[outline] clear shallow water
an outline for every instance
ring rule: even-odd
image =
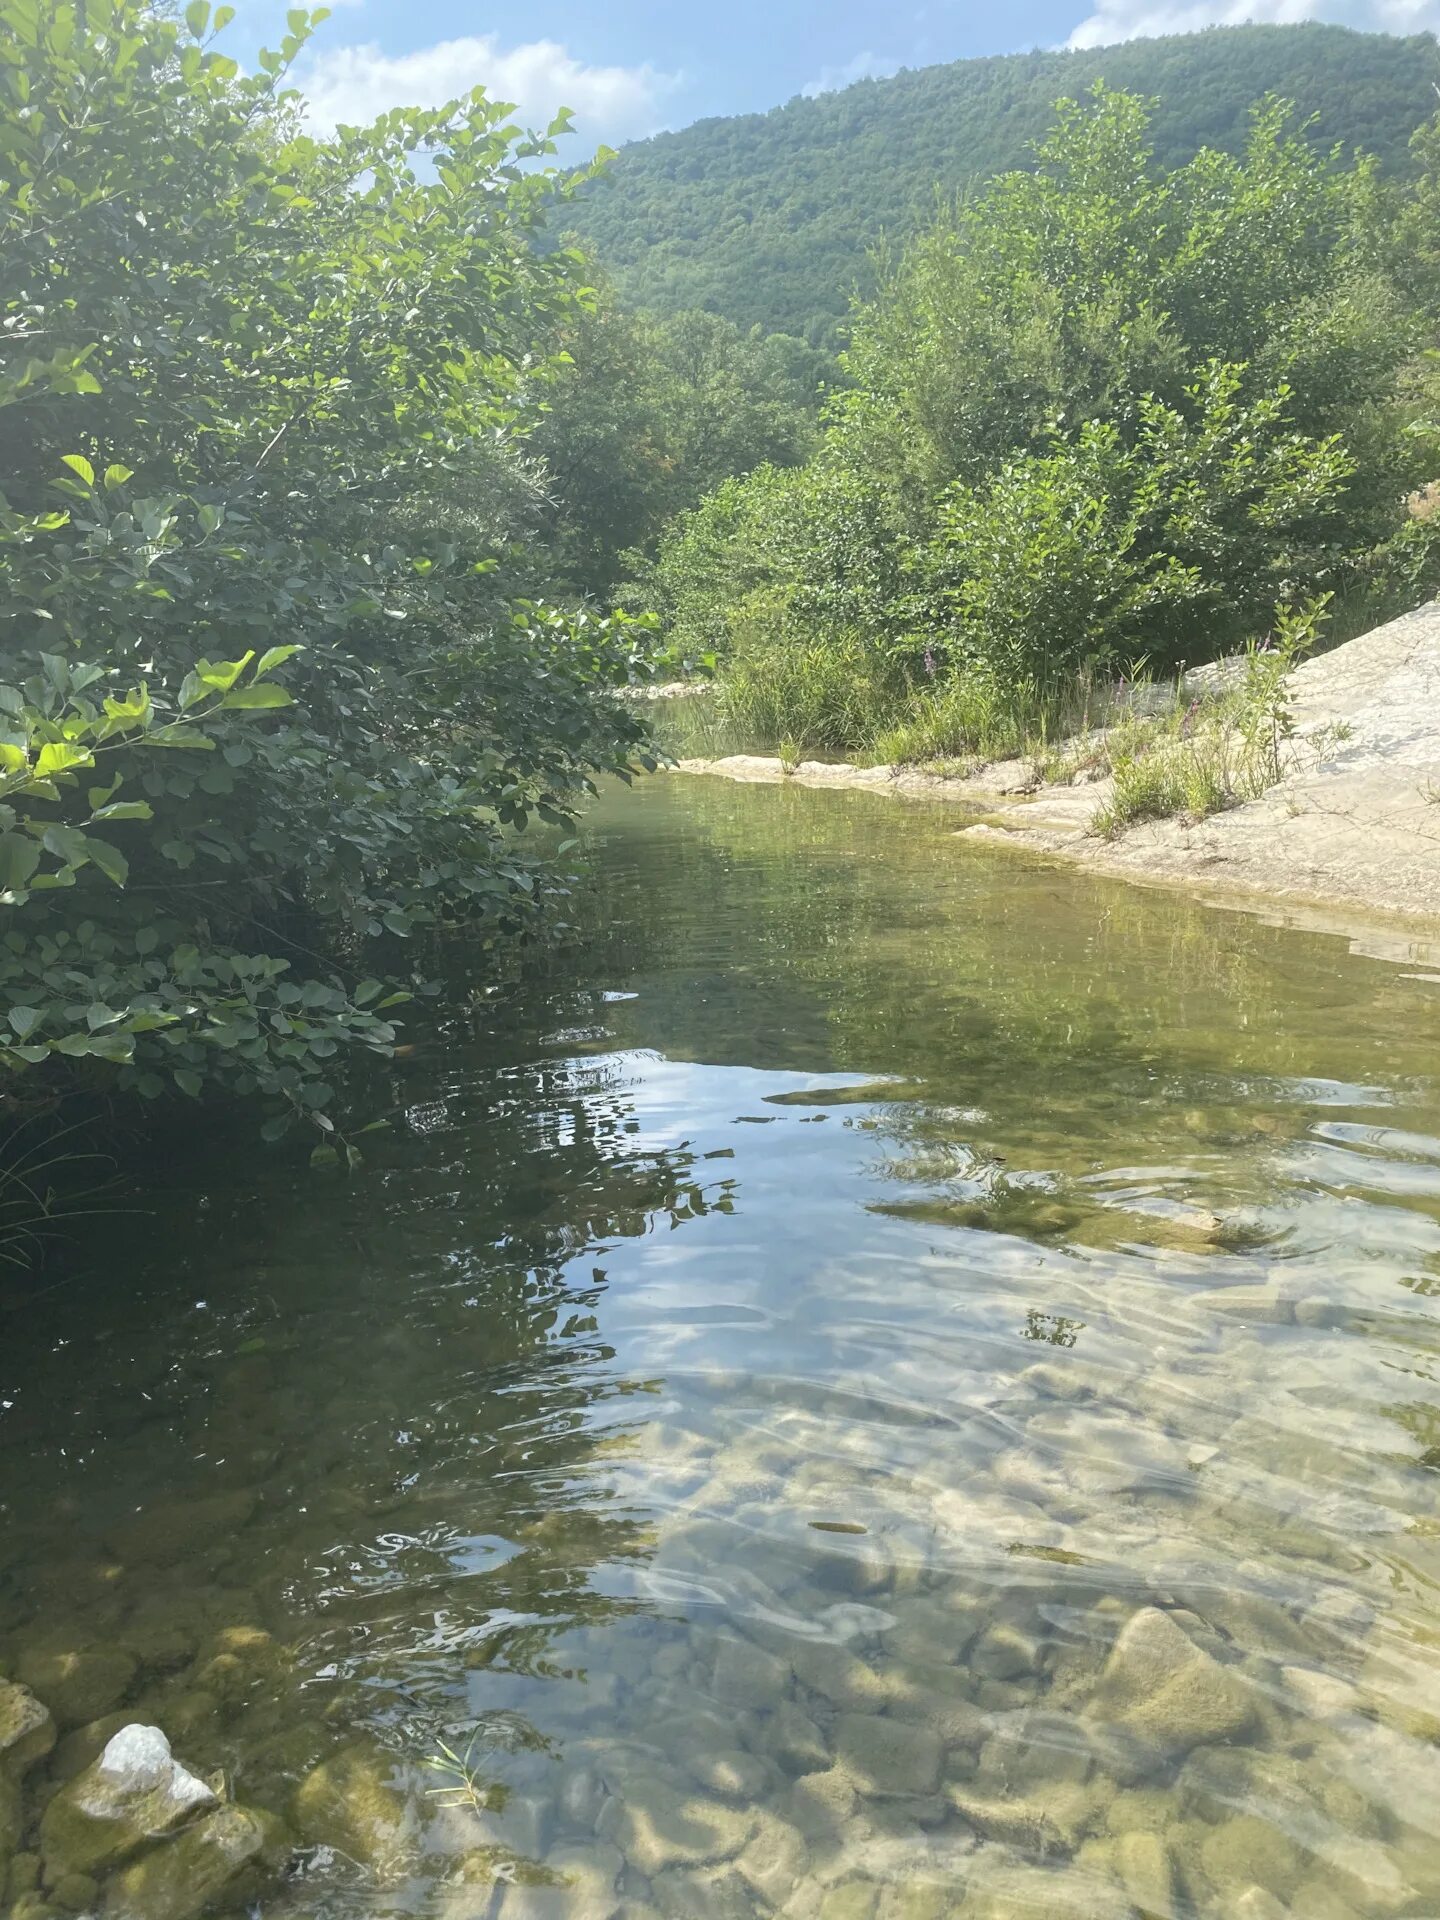
[[[1008,1920],[1075,1915],[1331,1920],[1440,1913],[1440,1381],[1440,1004],[1432,968],[1353,957],[1342,943],[958,845],[954,818],[850,795],[668,780],[605,801],[589,831],[596,885],[581,951],[498,1015],[487,1003],[426,1033],[380,1098],[395,1122],[350,1186],[259,1156],[239,1166],[191,1162],[58,1291],[13,1295],[0,1320],[0,1668],[50,1690],[70,1727],[49,1777],[82,1763],[109,1724],[153,1718],[187,1761],[300,1827],[306,1870],[260,1903],[265,1920],[822,1917],[826,1920]],[[444,1744],[472,1758],[473,1797],[424,1765]]]

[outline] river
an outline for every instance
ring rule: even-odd
[[[11,1288],[0,1321],[0,1668],[49,1695],[63,1733],[43,1790],[128,1719],[157,1722],[186,1761],[299,1829],[301,1869],[260,1899],[264,1919],[624,1920],[945,1920],[1153,1915],[1166,1920],[1365,1920],[1440,1912],[1440,979],[1422,963],[1363,957],[1341,941],[956,841],[954,814],[874,798],[670,778],[606,797],[587,823],[577,948],[497,1007],[483,995],[419,1017],[355,1179],[298,1169],[287,1152],[191,1153],[58,1284]]]

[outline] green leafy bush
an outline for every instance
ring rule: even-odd
[[[47,1101],[73,1076],[139,1092],[259,1094],[271,1134],[303,1119],[326,1141],[337,1135],[335,1057],[345,1047],[390,1048],[392,1010],[421,970],[396,958],[419,933],[464,924],[477,952],[535,926],[553,882],[516,837],[529,821],[561,822],[598,772],[627,766],[642,724],[609,694],[635,665],[634,628],[538,606],[508,560],[525,492],[519,444],[560,361],[559,332],[589,299],[575,258],[537,253],[533,238],[560,188],[544,162],[553,139],[521,135],[480,91],[436,111],[399,111],[320,140],[305,132],[284,78],[311,28],[306,15],[247,75],[213,43],[230,12],[195,0],[179,24],[132,0],[0,0],[0,425],[6,498],[0,504],[0,905],[0,1061],[11,1101]]]
[[[1401,267],[1392,237],[1412,215],[1370,162],[1317,151],[1283,102],[1261,101],[1242,154],[1206,151],[1169,173],[1153,166],[1146,102],[1099,88],[1085,102],[1062,101],[1032,170],[1007,174],[940,218],[883,270],[876,299],[859,312],[821,447],[808,465],[780,477],[764,469],[714,495],[671,531],[646,576],[650,603],[682,654],[706,648],[783,735],[804,733],[805,678],[826,682],[825,711],[844,711],[828,691],[839,651],[889,697],[877,725],[909,752],[920,738],[1015,740],[1058,719],[1097,668],[1142,657],[1158,668],[1215,657],[1265,628],[1274,607],[1308,592],[1418,597],[1435,575],[1433,535],[1406,529],[1405,495],[1440,471],[1440,415],[1417,368],[1427,329],[1422,270]],[[749,615],[758,594],[773,613],[760,650]],[[874,716],[869,693],[852,710]]]
[[[1269,612],[1291,579],[1320,579],[1345,531],[1340,507],[1355,464],[1336,437],[1315,442],[1293,431],[1287,419],[1290,392],[1284,385],[1246,404],[1242,368],[1211,364],[1175,408],[1150,395],[1138,402],[1139,429],[1129,447],[1111,422],[1091,422],[1049,454],[1013,460],[982,488],[954,487],[942,498],[935,565],[953,579],[950,641],[958,663],[1005,688],[1044,690],[1106,660],[1143,657],[1165,669],[1224,649]]]

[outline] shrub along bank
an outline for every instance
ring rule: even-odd
[[[1417,137],[1418,185],[1387,184],[1368,160],[1315,152],[1282,102],[1261,102],[1241,157],[1206,151],[1169,173],[1152,165],[1145,101],[1099,89],[1082,103],[1065,102],[1031,172],[1009,174],[938,220],[887,270],[876,300],[859,312],[820,448],[805,465],[729,480],[675,526],[652,562],[638,564],[631,600],[659,614],[677,658],[718,657],[721,710],[742,732],[815,750],[867,750],[911,728],[930,754],[1016,749],[1022,736],[1054,738],[1098,679],[1213,659],[1266,631],[1282,607],[1334,595],[1339,638],[1382,610],[1417,599],[1436,578],[1436,525],[1407,515],[1406,494],[1434,476],[1440,457],[1433,362],[1440,137],[1430,128]]]
[[[512,551],[532,489],[518,448],[560,365],[561,339],[591,302],[578,258],[533,245],[563,187],[545,163],[555,136],[524,137],[480,90],[437,111],[399,111],[323,138],[309,130],[284,82],[318,16],[292,13],[285,42],[247,74],[215,43],[232,10],[194,1],[176,21],[129,0],[0,0],[0,903],[0,1066],[7,1109],[22,1120],[78,1087],[150,1098],[254,1095],[272,1136],[302,1122],[323,1154],[342,1149],[332,1068],[346,1049],[389,1051],[394,1008],[416,985],[404,944],[431,930],[462,926],[478,951],[536,926],[555,879],[515,838],[528,821],[563,822],[594,776],[633,761],[643,727],[608,691],[628,679],[635,648],[631,625],[539,605],[532,565]]]

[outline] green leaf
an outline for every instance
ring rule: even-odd
[[[92,1037],[89,1050],[92,1055],[118,1063],[128,1063],[134,1056],[134,1036],[129,1033],[99,1034]]]
[[[336,1148],[332,1145],[325,1143],[321,1143],[314,1148],[310,1156],[310,1164],[313,1169],[338,1164],[339,1156]]]
[[[129,868],[127,859],[119,850],[108,843],[87,835],[86,843],[89,856],[97,868],[118,887],[124,887],[128,878]]]
[[[44,1016],[41,1010],[27,1005],[18,1005],[10,1009],[7,1016],[11,1028],[23,1039],[35,1030],[41,1023]]]
[[[41,747],[36,763],[36,774],[42,778],[48,778],[76,767],[94,765],[94,757],[91,752],[68,741],[48,742]]]
[[[120,820],[148,820],[154,818],[153,811],[148,802],[141,801],[114,802],[99,808],[91,815],[91,819],[97,821]]]
[[[122,486],[133,477],[133,470],[121,464],[112,464],[106,468],[103,478],[103,486],[107,492],[113,491]]]
[[[193,1098],[199,1098],[203,1085],[202,1075],[191,1068],[179,1068],[174,1070],[172,1077],[180,1090]]]
[[[43,830],[42,844],[46,850],[73,868],[83,867],[91,857],[91,847],[86,835],[77,828],[60,823],[52,823]]]
[[[275,709],[293,705],[293,699],[288,691],[276,684],[268,683],[252,684],[238,688],[226,695],[222,703],[225,709],[248,710]]]
[[[229,692],[254,656],[252,649],[237,660],[215,663],[203,659],[198,662],[194,671],[207,688],[222,692]]]
[[[24,888],[36,871],[41,857],[40,848],[28,837],[8,832],[0,835],[0,890],[8,892]]]
[[[205,33],[210,21],[210,7],[207,0],[190,0],[185,9],[185,19],[187,27],[194,38],[200,39]]]
[[[70,454],[62,457],[62,462],[79,476],[86,486],[94,486],[95,471],[90,461],[82,455]]]
[[[259,680],[265,676],[275,667],[304,650],[303,646],[296,643],[271,647],[262,655],[253,675],[254,680]]]

